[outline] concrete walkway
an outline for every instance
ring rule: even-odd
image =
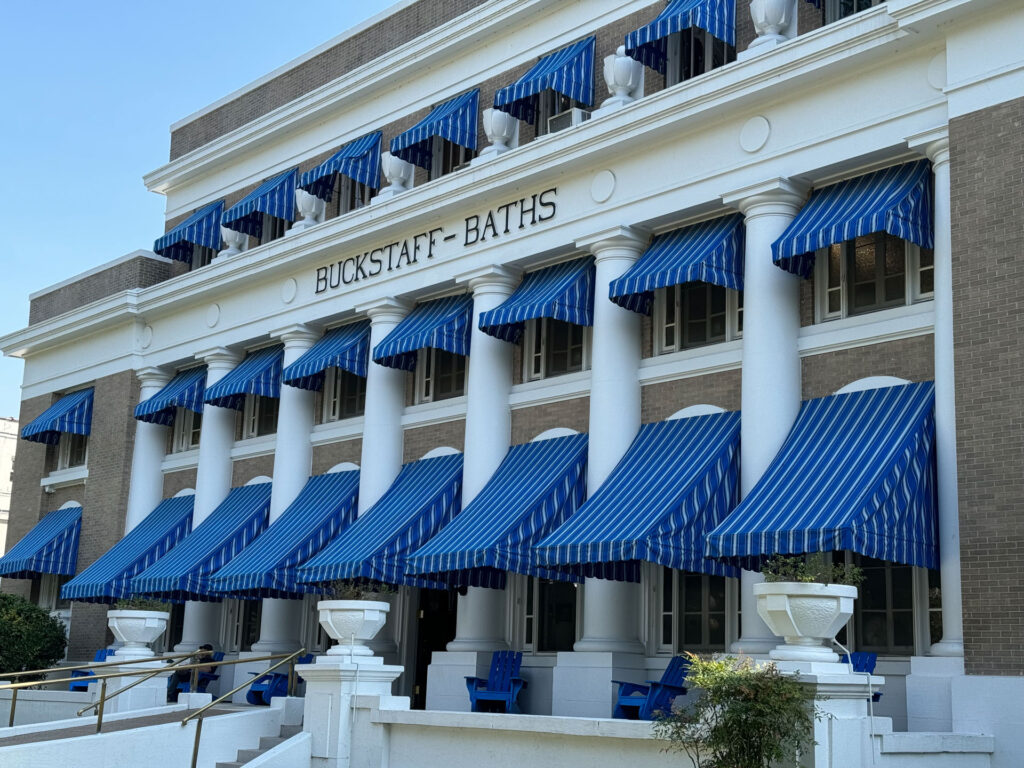
[[[25,733],[0,739],[0,749],[10,746],[87,736],[96,734],[95,722],[89,724],[45,731]],[[179,710],[177,711],[141,717],[112,720],[104,723],[102,733],[109,733],[147,727],[180,721],[195,710]],[[242,708],[228,707],[219,707],[207,711],[203,718],[237,712]]]

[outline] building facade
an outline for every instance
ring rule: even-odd
[[[17,419],[10,417],[0,418],[0,554],[4,551],[5,546],[7,525],[9,517],[14,460],[18,439],[18,424]]]
[[[70,658],[83,659],[108,642],[103,615],[115,596],[139,593],[177,601],[172,643],[185,650],[209,641],[234,654],[323,647],[308,590],[344,578],[397,584],[380,651],[406,668],[397,690],[427,708],[467,709],[463,675],[478,674],[498,647],[525,651],[526,712],[606,717],[611,679],[647,679],[681,651],[766,653],[776,642],[754,609],[755,563],[772,553],[828,552],[861,565],[867,577],[843,643],[878,654],[887,689],[878,709],[902,729],[996,733],[998,765],[1011,765],[1020,711],[1021,690],[1023,614],[1012,574],[1024,537],[1013,486],[1023,466],[1019,385],[1022,173],[1024,166],[1024,10],[1003,0],[755,5],[705,2],[408,1],[171,127],[170,162],[144,176],[148,188],[167,197],[167,230],[155,244],[33,295],[28,327],[0,340],[4,352],[25,358],[23,429],[14,479],[9,544],[39,534],[50,513],[73,528],[78,560],[63,575],[24,564],[2,587],[53,604],[71,597]],[[76,578],[172,499],[191,496],[190,523],[118,594]],[[358,471],[358,484],[315,495],[315,476]],[[833,450],[838,462],[824,469],[799,454],[802,438]],[[651,529],[628,528],[642,502],[627,489],[651,489]],[[828,504],[800,501],[790,488],[798,479]],[[853,478],[845,507],[826,493]],[[900,396],[925,398],[916,421]],[[802,523],[784,523],[783,502]],[[647,448],[643,436],[673,433]]]

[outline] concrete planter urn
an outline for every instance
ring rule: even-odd
[[[122,658],[148,658],[156,656],[148,646],[161,636],[168,626],[169,612],[129,609],[108,611],[107,618],[108,625],[116,639],[122,642],[123,646],[116,651],[116,656]]]
[[[770,658],[781,661],[836,662],[840,658],[831,650],[830,642],[853,614],[854,601],[858,594],[857,588],[849,585],[796,582],[767,582],[754,585],[758,613],[774,634],[782,636],[786,641],[768,653]]]
[[[319,622],[327,634],[338,643],[326,651],[329,656],[357,656],[364,657],[373,656],[373,651],[365,643],[373,639],[385,624],[390,607],[389,602],[365,600],[327,600],[318,602]]]

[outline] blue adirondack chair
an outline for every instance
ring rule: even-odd
[[[101,648],[94,654],[93,663],[101,663],[107,660],[107,658],[115,653],[113,649]],[[88,691],[89,679],[84,679],[69,683],[68,687],[69,691]],[[87,678],[92,677],[96,674],[91,670],[73,670],[70,675],[75,678]]]
[[[287,696],[288,682],[288,674],[275,671],[258,676],[250,686],[246,694],[246,701],[253,705],[269,705],[272,698]],[[296,660],[296,664],[308,664],[313,662],[314,654],[306,654]],[[300,675],[296,677],[298,683],[304,682]],[[257,671],[249,674],[258,675]]]
[[[210,683],[219,679],[219,673],[215,673],[216,667],[212,667],[209,669],[200,670],[197,677],[197,693],[205,693]],[[191,692],[191,678],[177,683],[177,691],[180,693],[187,693]],[[220,651],[212,653],[212,662],[219,662],[223,660],[225,653]],[[172,675],[171,680],[175,678]]]
[[[675,697],[686,694],[687,689],[684,684],[690,662],[682,656],[675,656],[669,663],[660,681],[647,681],[647,685],[620,681],[612,681],[619,686],[616,703],[613,712],[613,718],[626,719],[651,720],[657,711],[670,712]]]
[[[877,654],[866,652],[852,652],[849,658],[844,653],[840,657],[840,663],[851,663],[854,673],[862,673],[873,674],[877,663]],[[872,702],[875,703],[879,702],[882,694],[879,690],[872,693]]]
[[[484,679],[476,677],[466,676],[465,679],[471,702],[471,712],[488,711],[481,709],[481,705],[501,705],[505,713],[519,713],[517,698],[521,690],[527,686],[527,682],[519,676],[523,653],[510,651],[495,651],[492,657],[488,678]]]

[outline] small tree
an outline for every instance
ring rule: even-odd
[[[41,608],[18,596],[0,594],[0,673],[51,667],[63,657],[67,642],[64,625]]]
[[[691,663],[687,676],[688,685],[701,689],[700,699],[682,711],[663,715],[654,722],[655,735],[670,742],[670,749],[685,751],[691,756],[697,768],[767,768],[773,764],[790,765],[813,741],[813,692],[790,677],[780,674],[774,664],[755,666],[750,659],[738,660],[734,658],[710,659],[689,654]]]

